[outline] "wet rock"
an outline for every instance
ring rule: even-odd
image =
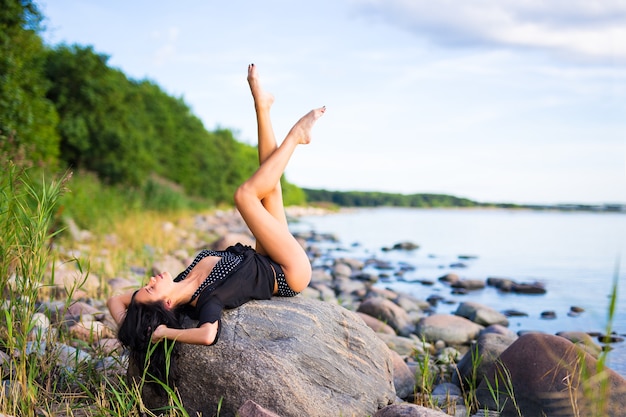
[[[494,287],[501,291],[506,292],[510,292],[515,282],[514,280],[507,278],[493,277],[489,277],[486,281],[488,286]]]
[[[403,242],[399,242],[393,245],[391,249],[392,250],[400,250],[409,251],[419,249],[419,245],[409,241],[405,241]]]
[[[598,336],[598,340],[602,343],[606,344],[619,343],[624,341],[624,337],[619,336],[615,334],[610,334],[608,335],[602,335]]]
[[[566,331],[562,332],[558,332],[557,336],[563,337],[572,342],[580,346],[588,353],[594,357],[597,358],[602,351],[602,347],[595,343],[592,337],[588,334],[584,332],[576,331]]]
[[[503,314],[508,317],[527,317],[528,315],[528,313],[517,310],[512,309],[508,309],[508,310],[503,311]]]
[[[552,320],[557,318],[557,315],[555,311],[542,311],[540,315],[541,319]]]
[[[475,279],[462,279],[464,280],[459,280],[451,284],[452,288],[471,290],[469,291],[484,289],[486,285],[483,280]]]
[[[474,302],[463,302],[458,307],[454,314],[468,319],[483,326],[489,326],[494,324],[498,324],[504,326],[508,326],[509,322],[505,315],[485,305]]]
[[[511,291],[516,293],[523,294],[545,294],[547,291],[543,284],[538,282],[532,283],[516,283],[511,287]]]
[[[438,278],[439,281],[447,283],[451,285],[460,280],[460,276],[454,273],[449,273],[447,274],[442,276]]]

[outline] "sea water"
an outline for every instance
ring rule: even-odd
[[[306,229],[321,233],[332,233],[339,239],[337,256],[349,256],[365,259],[377,259],[409,267],[402,277],[388,276],[377,285],[405,292],[424,300],[434,294],[448,301],[437,305],[437,313],[453,313],[462,301],[475,301],[489,306],[499,311],[516,310],[528,316],[509,317],[509,327],[517,332],[529,330],[551,333],[570,330],[605,333],[608,329],[622,336],[626,334],[626,244],[626,213],[614,213],[481,209],[437,209],[375,208],[342,211],[336,214],[303,217],[293,225],[294,231]],[[452,271],[463,278],[485,280],[489,277],[509,278],[517,282],[542,282],[548,291],[542,295],[526,295],[500,292],[490,287],[463,295],[453,294],[452,289],[436,279]],[[607,365],[626,377],[626,342],[611,344],[612,349]],[[384,250],[399,242],[411,242],[420,246],[417,250],[408,251]],[[617,307],[610,323],[608,319],[611,295],[617,282]],[[572,306],[584,308],[584,312],[576,317],[569,314]],[[543,320],[541,312],[556,312],[556,319]],[[423,281],[432,281],[435,285],[424,285]]]

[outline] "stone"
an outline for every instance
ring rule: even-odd
[[[416,328],[416,332],[420,338],[424,338],[428,342],[435,342],[441,339],[449,345],[460,345],[469,343],[477,337],[479,333],[484,327],[460,316],[444,314],[435,314],[424,318],[419,321]]]
[[[186,265],[176,257],[168,255],[153,263],[151,269],[152,275],[156,275],[166,271],[170,273],[174,277],[186,268]]]
[[[396,393],[393,384],[393,364],[390,350],[363,321],[353,313],[337,305],[300,297],[286,298],[276,297],[271,300],[251,301],[236,309],[224,311],[220,340],[213,346],[180,344],[180,356],[177,362],[180,378],[176,387],[189,415],[215,415],[221,398],[220,417],[232,417],[248,399],[253,399],[262,407],[283,417],[299,416],[372,415],[379,409],[395,401]],[[165,405],[167,401],[146,385],[142,394],[144,403],[151,410]],[[128,371],[131,378],[138,377],[137,370],[131,366]]]
[[[611,369],[605,368],[599,374],[597,370],[597,360],[563,337],[538,333],[529,333],[522,336],[501,354],[478,387],[476,397],[481,408],[485,407],[491,410],[502,410],[500,417],[519,416],[538,416],[542,415],[571,417],[578,416],[626,416],[626,380]],[[500,386],[500,404],[495,403],[490,387]],[[514,402],[508,393],[510,388],[515,395]]]
[[[411,334],[415,330],[415,326],[410,319],[406,311],[390,300],[374,296],[366,299],[361,303],[357,310],[359,312],[367,314],[380,320],[392,327],[399,335],[404,336]]]
[[[377,333],[378,337],[385,342],[388,347],[402,356],[411,356],[417,353],[423,353],[426,351],[430,351],[430,346],[428,343],[412,338],[394,335],[382,333]]]
[[[514,283],[511,288],[512,292],[523,294],[545,294],[547,291],[545,287],[542,283],[536,282],[531,283]]]
[[[459,281],[460,279],[459,275],[454,273],[449,273],[445,275],[438,278],[439,281],[447,283],[452,285],[453,284]]]
[[[211,245],[211,249],[216,250],[224,250],[228,247],[237,244],[235,243],[240,243],[247,246],[255,247],[255,240],[250,234],[246,233],[226,233]]]
[[[406,399],[414,393],[416,381],[415,374],[411,371],[406,363],[398,353],[391,351],[391,355],[393,363],[393,377],[396,394],[400,399]]]
[[[499,356],[517,339],[517,335],[513,334],[506,335],[494,333],[482,333],[478,338],[475,344],[465,354],[457,364],[457,372],[452,373],[452,382],[460,386],[468,387],[476,387],[482,380],[487,371],[492,367],[494,362],[498,360]]]
[[[349,278],[352,274],[352,270],[350,266],[344,263],[337,263],[333,266],[332,271],[332,275],[335,279],[344,278]]]
[[[82,271],[77,268],[74,263],[64,262],[66,263],[58,262],[55,264],[54,275],[54,285],[65,290],[69,293],[75,292],[80,289],[90,292],[96,292],[100,287],[100,278],[92,272]]]
[[[563,337],[580,346],[588,353],[597,358],[602,351],[602,347],[594,342],[594,339],[587,333],[579,331],[564,331],[562,332],[558,332],[557,336]]]
[[[475,279],[463,279],[455,282],[450,285],[454,288],[457,288],[469,290],[475,290],[484,289],[486,285],[483,280]]]
[[[374,414],[373,417],[451,417],[447,413],[418,405],[406,403],[395,404],[385,407]]]
[[[357,315],[362,318],[366,325],[371,328],[374,332],[379,333],[383,333],[392,335],[396,334],[394,329],[390,326],[382,321],[365,313],[357,312]]]
[[[489,326],[494,324],[498,324],[504,326],[508,326],[509,322],[505,315],[485,305],[474,302],[463,302],[458,307],[454,314],[468,319],[478,324],[485,326]]]

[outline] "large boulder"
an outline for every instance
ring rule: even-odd
[[[262,407],[283,417],[298,416],[359,416],[372,415],[395,400],[396,395],[393,383],[393,365],[389,349],[357,315],[337,305],[301,297],[287,298],[276,297],[271,300],[250,302],[238,308],[224,312],[220,340],[213,346],[204,346],[181,344],[178,365],[180,378],[176,388],[188,414],[215,415],[221,401],[220,417],[235,416],[238,409],[248,400],[252,400]],[[167,405],[167,399],[160,396],[146,384],[142,394],[147,408],[153,409]],[[137,374],[132,365],[128,375],[136,378]]]
[[[538,333],[530,333],[522,336],[514,342],[503,352],[478,387],[476,397],[482,409],[501,410],[500,417],[519,416],[626,416],[626,380],[615,372],[607,368],[597,371],[598,361],[581,348],[563,337]],[[499,386],[499,394],[493,391]]]

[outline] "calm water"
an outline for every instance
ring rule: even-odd
[[[510,317],[510,328],[517,330],[539,330],[550,333],[564,330],[605,331],[612,285],[617,275],[619,281],[617,310],[612,330],[622,335],[626,334],[626,258],[626,215],[617,213],[548,212],[513,210],[475,210],[378,208],[357,210],[330,215],[304,217],[293,229],[311,229],[320,233],[332,233],[340,239],[339,247],[355,257],[384,259],[395,263],[406,262],[416,268],[405,275],[402,282],[392,278],[381,285],[412,294],[423,299],[434,293],[455,304],[438,304],[437,313],[455,312],[459,301],[476,301],[500,310],[513,309],[525,312],[529,317]],[[452,295],[449,287],[437,282],[434,286],[425,286],[415,281],[423,279],[433,280],[449,272],[454,272],[465,278],[507,277],[519,282],[540,281],[545,284],[548,292],[544,295],[503,294],[490,287],[464,295]],[[614,349],[609,356],[609,366],[626,377],[626,342],[613,345]],[[409,240],[421,247],[411,252],[385,252],[380,249]],[[582,306],[586,311],[576,318],[567,316],[571,306]],[[540,319],[541,311],[556,311],[557,320]],[[449,266],[460,261],[465,264],[464,269]],[[459,260],[462,255],[473,257],[469,260]],[[336,256],[346,256],[345,252]]]

